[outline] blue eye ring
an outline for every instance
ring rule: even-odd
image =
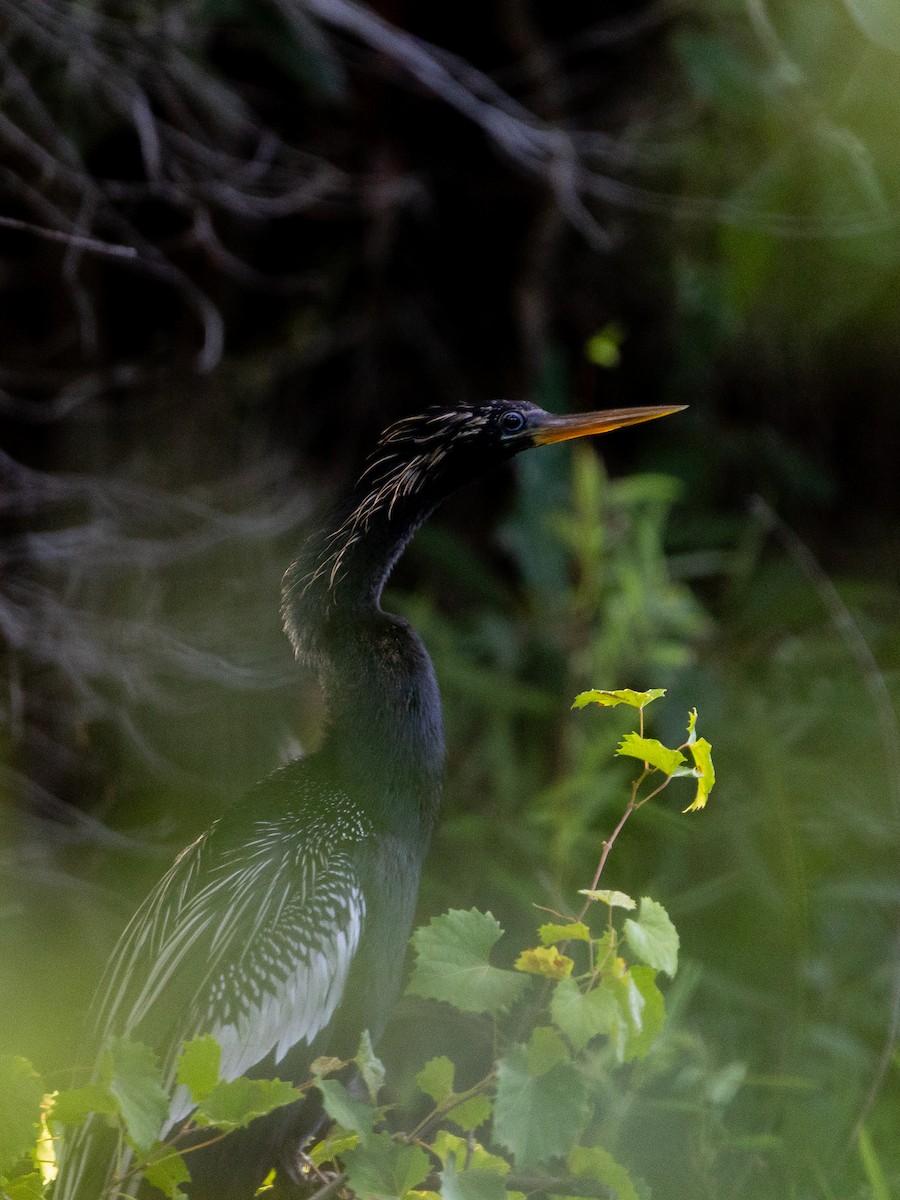
[[[500,425],[503,432],[509,434],[518,433],[525,427],[526,419],[522,413],[513,409],[504,412],[500,418]]]

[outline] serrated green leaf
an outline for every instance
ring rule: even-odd
[[[163,1085],[162,1074],[157,1056],[150,1047],[124,1036],[110,1039],[104,1061],[104,1080],[110,1093],[116,1098],[129,1140],[138,1152],[145,1153],[157,1142],[162,1124],[168,1114],[169,1098]]]
[[[376,1133],[355,1149],[344,1153],[344,1164],[347,1174],[347,1185],[359,1200],[372,1200],[376,1196],[386,1200],[399,1199],[426,1179],[430,1171],[430,1159],[419,1146],[397,1144],[387,1133]]]
[[[81,1088],[69,1089],[55,1093],[49,1119],[55,1124],[78,1125],[83,1123],[90,1113],[101,1113],[109,1115],[119,1114],[119,1106],[114,1096],[106,1089],[99,1085],[87,1085]]]
[[[634,966],[629,973],[633,984],[644,1000],[640,1010],[639,1027],[633,1021],[623,1040],[621,1058],[625,1062],[646,1057],[664,1024],[665,1018],[665,1008],[663,996],[655,982],[656,971],[648,966]]]
[[[626,1168],[620,1164],[605,1150],[599,1147],[582,1147],[576,1146],[570,1151],[567,1164],[570,1171],[575,1177],[585,1177],[611,1188],[614,1192],[617,1200],[640,1200],[635,1184]]]
[[[180,1185],[190,1182],[190,1173],[183,1158],[180,1154],[164,1149],[159,1157],[149,1162],[143,1172],[143,1178],[172,1200],[178,1200],[186,1195]]]
[[[212,1125],[224,1131],[245,1127],[254,1119],[300,1098],[302,1094],[288,1082],[277,1079],[251,1079],[241,1077],[229,1082],[220,1082],[204,1099],[194,1114],[195,1123]]]
[[[336,1159],[342,1159],[346,1152],[357,1147],[360,1143],[360,1138],[358,1134],[345,1132],[335,1125],[327,1136],[314,1144],[308,1151],[308,1156],[315,1166],[321,1166]]]
[[[666,695],[666,689],[657,689],[640,692],[630,689],[609,690],[601,689],[593,689],[580,693],[573,703],[572,708],[581,708],[592,702],[604,706],[616,706],[622,704],[641,709],[656,699]]]
[[[570,1056],[564,1041],[556,1030],[548,1026],[540,1026],[533,1029],[527,1047],[527,1068],[529,1075],[535,1078],[545,1074],[558,1064],[570,1062]]]
[[[41,1116],[41,1104],[44,1088],[40,1077],[28,1060],[23,1057],[0,1055],[0,1175],[4,1174],[20,1160],[36,1143]]]
[[[514,972],[493,967],[489,962],[490,951],[502,934],[502,928],[491,914],[474,910],[454,910],[431,920],[428,926],[417,929],[411,938],[417,956],[407,993],[445,1001],[466,1012],[495,1012],[512,1004],[523,992],[527,981]]]
[[[624,934],[633,953],[642,962],[673,977],[677,970],[679,936],[664,907],[649,897],[642,897],[640,903],[639,914],[637,920],[630,918],[624,922]]]
[[[193,1100],[198,1103],[208,1095],[218,1083],[221,1063],[221,1047],[214,1037],[207,1034],[185,1043],[176,1068],[176,1081],[187,1088]]]
[[[591,938],[590,929],[582,922],[572,922],[564,924],[544,924],[539,927],[539,935],[543,946],[550,946],[560,942],[571,940],[589,942]]]
[[[613,1036],[617,1028],[618,1016],[618,1003],[616,998],[603,983],[584,994],[574,980],[568,979],[559,982],[554,989],[550,1009],[552,1019],[576,1050],[580,1051],[597,1035]]]
[[[616,751],[616,755],[632,757],[644,762],[670,776],[686,761],[684,756],[679,750],[666,747],[656,739],[644,738],[633,732],[625,735]]]
[[[440,1194],[443,1200],[506,1200],[506,1191],[502,1175],[492,1171],[472,1166],[464,1170],[457,1170],[457,1162],[464,1163],[466,1155],[464,1146],[459,1155],[453,1154],[449,1155],[440,1173]]]
[[[343,1128],[359,1135],[364,1143],[371,1135],[376,1114],[374,1108],[354,1098],[340,1081],[332,1079],[324,1080],[319,1079],[316,1084],[322,1096],[324,1106],[326,1113]]]
[[[439,1056],[429,1060],[415,1078],[418,1087],[438,1105],[448,1098],[453,1092],[453,1086],[455,1074],[455,1065],[447,1056]]]
[[[494,1107],[494,1139],[514,1155],[518,1166],[524,1168],[568,1152],[586,1125],[589,1115],[586,1084],[581,1074],[570,1065],[560,1064],[539,1077],[529,1075],[527,1046],[515,1046],[498,1064],[496,1097]]]
[[[711,757],[711,744],[704,738],[700,738],[689,744],[689,749],[692,755],[698,780],[698,787],[694,800],[683,812],[696,811],[705,807],[708,796],[715,782],[715,772]]]
[[[361,1036],[358,1050],[355,1061],[367,1089],[369,1096],[373,1103],[377,1103],[377,1096],[384,1083],[386,1073],[384,1065],[375,1054],[370,1035],[368,1030],[364,1030]]]
[[[632,910],[637,907],[636,902],[628,895],[620,891],[609,889],[579,889],[579,894],[585,895],[589,900],[603,902],[612,907],[618,907],[628,910]]]
[[[472,1132],[481,1126],[492,1116],[493,1106],[489,1097],[482,1095],[476,1095],[449,1110],[447,1114],[447,1119],[466,1132]]]

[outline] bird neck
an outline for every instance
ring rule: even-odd
[[[329,719],[322,749],[345,785],[385,811],[371,815],[388,823],[409,818],[402,810],[412,803],[430,828],[445,759],[441,703],[433,666],[421,639],[406,621],[381,609],[381,594],[388,576],[416,529],[434,508],[420,494],[415,505],[405,496],[391,507],[382,505],[367,512],[368,494],[361,491],[338,509],[328,526],[309,540],[303,554],[286,573],[282,611],[286,628],[299,658],[316,668],[325,696]]]

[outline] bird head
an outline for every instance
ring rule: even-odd
[[[432,408],[393,423],[381,435],[350,496],[338,510],[332,524],[311,539],[305,554],[286,572],[283,611],[286,628],[299,654],[305,642],[304,627],[315,624],[305,608],[327,614],[342,595],[375,604],[392,566],[417,527],[447,495],[486,470],[531,447],[601,433],[675,413],[684,406],[649,406],[563,416],[552,414],[527,401],[494,400],[484,403]],[[356,580],[347,588],[339,586],[350,575]]]

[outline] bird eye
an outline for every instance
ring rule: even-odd
[[[504,433],[515,433],[520,431],[526,424],[525,417],[519,412],[515,410],[508,410],[501,415],[500,424]]]

